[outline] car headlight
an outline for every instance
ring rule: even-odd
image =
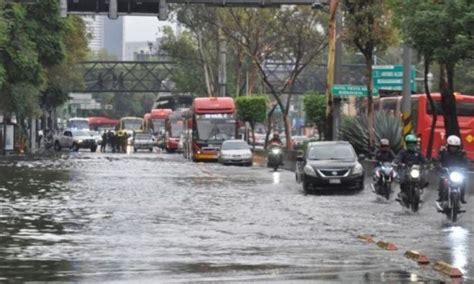
[[[457,172],[452,172],[451,174],[450,172],[449,178],[451,182],[456,183],[462,183],[464,179],[464,177],[461,173]]]
[[[354,167],[352,173],[354,175],[359,175],[363,173],[363,166],[359,163],[357,163]]]
[[[76,141],[79,143],[82,143],[84,141],[80,139]]]
[[[415,179],[418,179],[420,176],[420,171],[417,169],[412,169],[410,172],[410,176]]]
[[[310,165],[306,165],[304,168],[305,175],[306,174],[312,176],[317,176],[315,170]]]

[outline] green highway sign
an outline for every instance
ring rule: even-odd
[[[332,93],[334,97],[344,97],[348,96],[361,97],[366,97],[368,92],[367,91],[367,86],[361,85],[334,85],[332,88]],[[373,96],[378,96],[378,89],[374,87],[373,92]]]
[[[373,82],[374,88],[381,90],[394,90],[403,91],[403,65],[374,65],[372,74],[373,78]],[[413,64],[410,69],[410,78],[411,86],[412,90],[416,90],[416,71]]]

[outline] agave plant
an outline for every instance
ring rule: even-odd
[[[350,142],[358,153],[367,154],[371,154],[368,143],[369,140],[368,135],[368,121],[367,116],[361,116],[357,117],[345,117],[340,128],[340,137],[345,140]],[[398,117],[383,111],[375,112],[375,116],[374,118],[375,122],[374,129],[375,127],[376,146],[379,146],[379,142],[383,137],[390,141],[392,150],[397,154],[402,148],[402,136],[401,119]]]

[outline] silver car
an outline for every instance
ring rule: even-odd
[[[245,141],[239,140],[228,140],[224,141],[220,149],[218,159],[220,163],[225,165],[228,164],[235,164],[239,165],[252,166],[252,153],[249,146]]]

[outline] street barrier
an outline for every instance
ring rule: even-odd
[[[416,261],[418,264],[422,265],[426,265],[430,263],[428,257],[418,252],[413,250],[408,250],[410,251],[406,251],[404,255],[405,255],[406,258]]]
[[[393,243],[383,241],[379,241],[375,244],[380,248],[382,248],[382,249],[391,251],[398,250],[397,246]]]
[[[439,261],[434,264],[433,269],[443,274],[452,278],[459,278],[463,276],[462,272],[457,268],[447,263],[442,261]]]
[[[373,243],[375,242],[372,237],[373,236],[367,235],[359,235],[357,238],[362,241],[369,243]]]

